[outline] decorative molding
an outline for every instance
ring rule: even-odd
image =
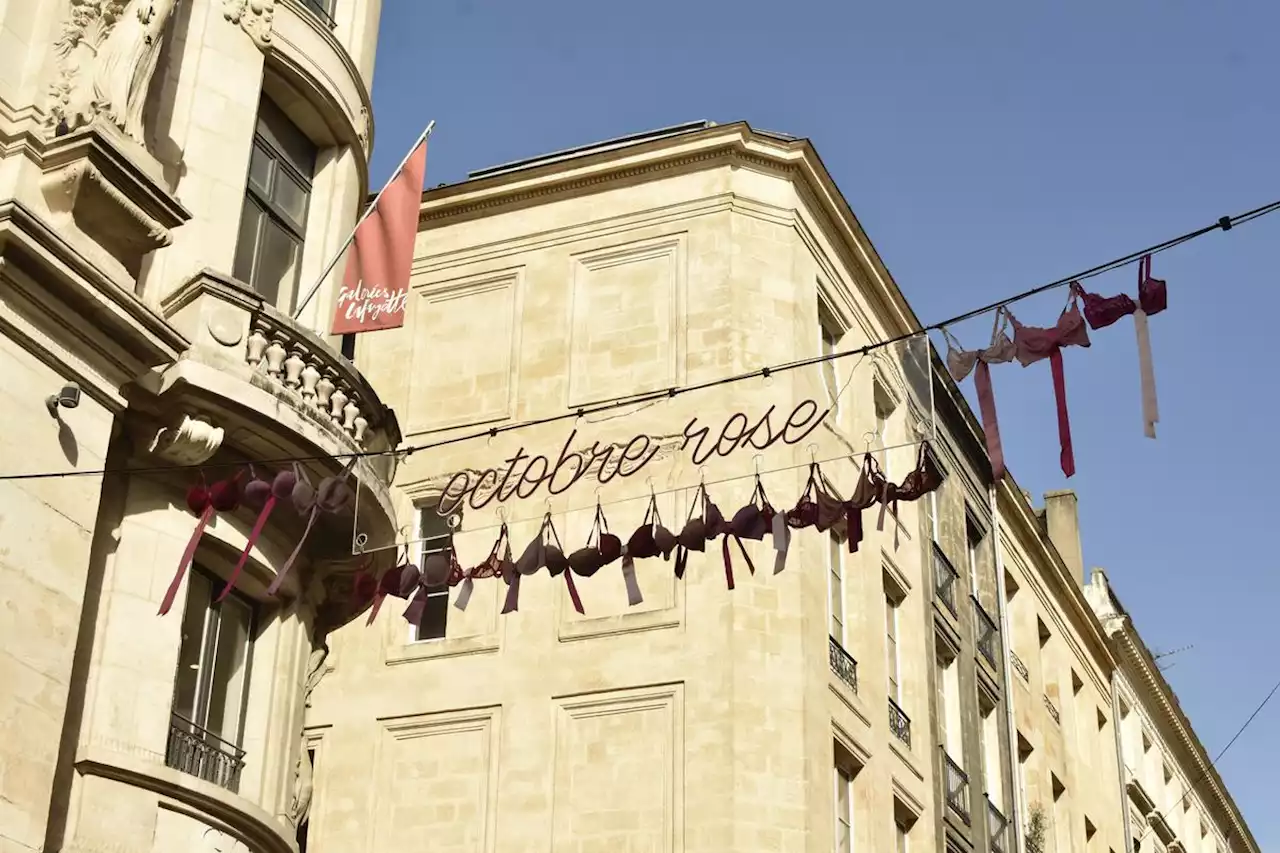
[[[271,45],[275,5],[275,0],[224,0],[223,7],[224,18],[229,22],[239,25],[244,32],[250,36],[256,46],[265,51]]]
[[[180,465],[199,465],[212,458],[221,446],[224,436],[224,430],[197,416],[183,415],[179,424],[158,429],[147,451],[169,462]]]

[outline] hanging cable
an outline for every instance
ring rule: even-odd
[[[1227,231],[1239,225],[1280,210],[1280,199],[1241,214],[1221,217],[1212,224],[1133,252],[1066,277],[1037,286],[990,304],[920,328],[854,349],[795,360],[713,380],[659,390],[561,413],[462,434],[432,442],[386,450],[324,455],[297,456],[252,460],[255,464],[271,466],[298,462],[337,461],[397,455],[406,457],[421,451],[568,420],[625,407],[658,402],[681,395],[746,380],[759,378],[853,355],[861,355],[917,337],[930,331],[942,329],[1045,292],[1130,265],[1146,255],[1154,255],[1218,230]],[[250,460],[232,462],[47,472],[0,474],[0,481],[38,480],[82,476],[161,473],[184,470],[228,468],[247,464]]]

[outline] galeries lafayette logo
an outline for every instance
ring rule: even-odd
[[[660,449],[648,435],[638,434],[624,444],[594,442],[589,451],[570,451],[578,432],[574,428],[569,434],[554,462],[545,455],[529,455],[523,447],[502,463],[502,467],[485,469],[474,476],[471,471],[461,471],[449,478],[436,510],[440,516],[453,515],[465,504],[479,511],[495,500],[504,502],[514,497],[530,499],[544,486],[550,495],[560,495],[590,473],[603,486],[618,476],[631,477],[648,465]],[[804,440],[822,421],[830,409],[821,410],[815,401],[807,399],[797,404],[784,419],[775,414],[777,407],[772,406],[755,422],[740,411],[730,415],[715,434],[709,426],[700,426],[696,416],[684,427],[681,453],[692,447],[690,458],[697,465],[703,465],[713,454],[724,458],[741,449],[765,450],[779,441],[791,446]]]
[[[334,315],[333,334],[338,335],[397,328],[403,325],[408,295],[407,287],[391,290],[386,287],[361,283],[353,287],[344,286],[340,289]]]

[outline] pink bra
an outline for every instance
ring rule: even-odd
[[[1017,360],[1025,367],[1047,358],[1050,360],[1055,394],[1060,445],[1060,464],[1065,476],[1070,478],[1076,472],[1066,397],[1065,380],[1061,351],[1064,346],[1090,347],[1087,327],[1078,307],[1077,294],[1073,288],[1067,305],[1054,326],[1045,328],[1023,326],[1006,306],[1006,311],[1014,329],[1014,343]]]

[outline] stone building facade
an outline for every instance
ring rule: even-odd
[[[395,415],[322,333],[333,294],[325,289],[298,321],[291,317],[298,288],[309,286],[349,232],[368,189],[369,93],[380,8],[379,0],[0,0],[0,363],[3,397],[12,425],[0,441],[0,562],[7,615],[0,626],[0,851],[295,851],[313,788],[301,733],[307,686],[323,668],[324,634],[352,616],[352,527],[392,534],[396,526],[388,459],[360,461],[346,479],[360,494],[358,521],[348,505],[320,518],[278,596],[265,591],[301,538],[305,519],[292,509],[275,511],[230,598],[216,600],[247,540],[257,512],[227,504],[209,522],[169,615],[156,614],[197,522],[187,503],[188,488],[239,474],[273,477],[280,457],[310,457],[300,468],[315,484],[341,470],[338,454],[395,447],[401,440]]]

